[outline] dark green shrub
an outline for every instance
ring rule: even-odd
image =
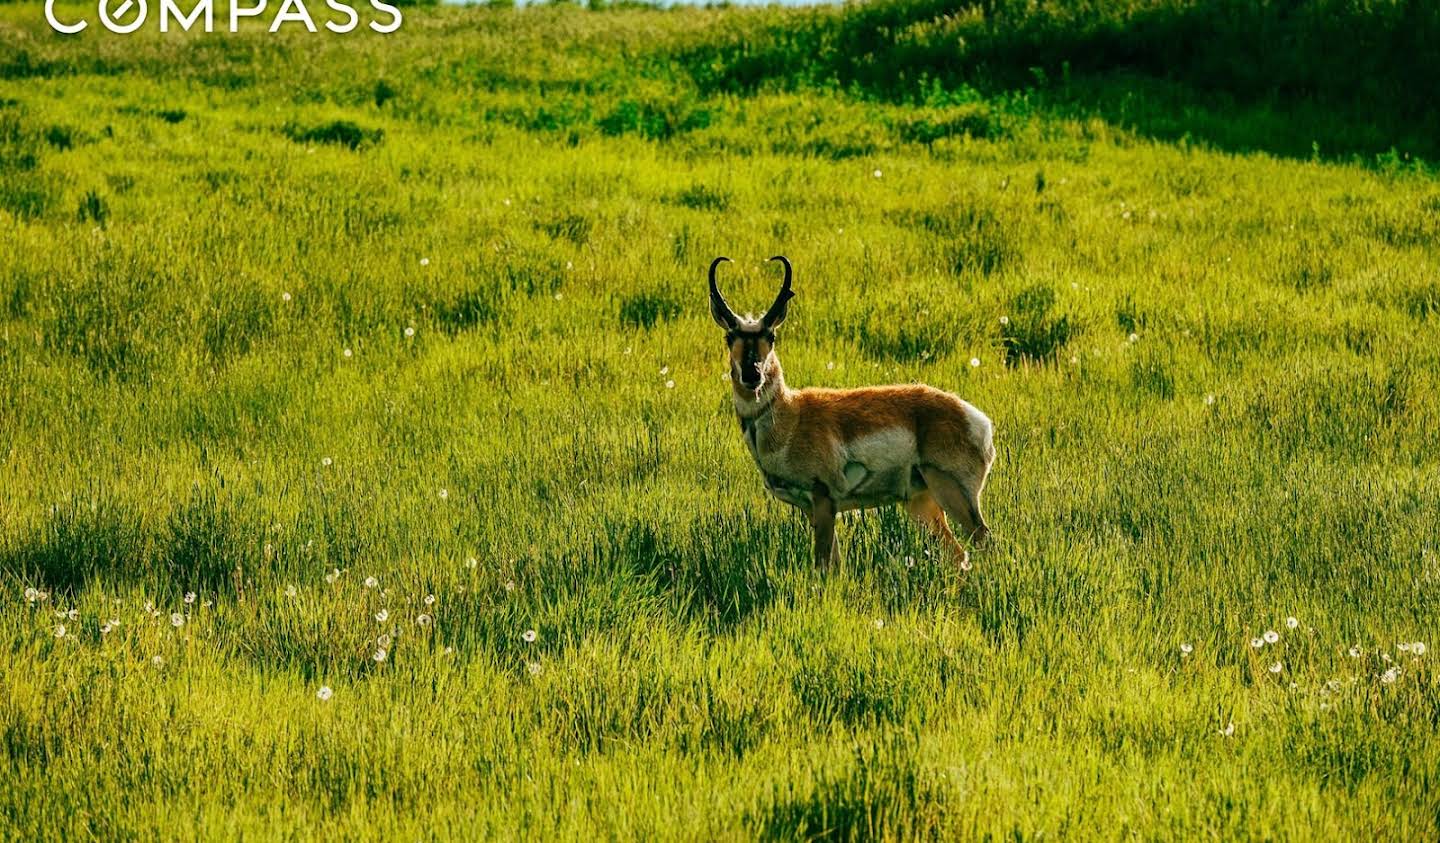
[[[1001,333],[1006,365],[1015,365],[1024,361],[1040,362],[1052,360],[1074,335],[1076,330],[1069,315],[1052,313],[1056,299],[1054,289],[1044,285],[1034,285],[1012,298],[1010,310],[1002,324]]]
[[[681,311],[681,304],[665,292],[644,292],[623,297],[619,310],[619,320],[623,326],[648,329],[661,321],[669,321],[677,317]]]
[[[343,146],[354,151],[380,143],[383,139],[383,129],[364,129],[350,120],[337,120],[310,127],[303,127],[293,124],[287,124],[281,131],[292,140],[299,143],[318,143]]]

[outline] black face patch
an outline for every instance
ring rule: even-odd
[[[766,355],[762,355],[760,345],[762,340],[774,347],[775,339],[774,333],[766,328],[758,331],[731,331],[726,333],[727,347],[734,353],[736,343],[740,343],[739,356],[739,363],[742,383],[746,385],[755,385],[761,381],[759,368]]]

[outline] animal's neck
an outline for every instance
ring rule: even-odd
[[[770,411],[779,403],[783,403],[789,393],[778,357],[772,354],[759,390],[750,389],[738,382],[732,382],[732,397],[737,414],[742,420],[755,418]]]

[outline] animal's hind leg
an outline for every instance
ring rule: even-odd
[[[961,483],[955,476],[934,466],[928,465],[919,467],[928,489],[944,512],[959,523],[970,540],[978,545],[984,543],[990,534],[980,509],[979,494],[984,482],[983,478],[970,484]]]
[[[915,521],[930,530],[947,548],[959,565],[966,562],[968,554],[955,538],[948,526],[944,512],[930,492],[925,491],[909,499],[906,504],[908,512]]]

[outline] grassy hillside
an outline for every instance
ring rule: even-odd
[[[1078,62],[1098,22],[1214,14],[1199,4],[1089,4],[1091,16],[890,6],[816,10],[409,9],[396,36],[49,34],[36,4],[0,5],[0,735],[0,829],[14,839],[219,837],[1074,838],[1430,839],[1440,833],[1440,696],[1430,637],[1440,618],[1440,204],[1419,97],[1379,99],[1362,125],[1366,82],[1256,88],[1244,74],[1203,84],[1203,60]],[[921,380],[962,394],[995,419],[1000,455],[986,501],[996,541],[962,577],[897,510],[847,518],[840,571],[813,570],[804,520],[766,495],[731,418],[721,339],[705,308],[704,266],[718,253],[737,258],[726,296],[741,309],[761,309],[775,294],[774,253],[795,261],[797,295],[779,347],[792,386]],[[1351,32],[1423,33],[1435,17],[1417,3],[1354,7]],[[1068,79],[1005,48],[1051,34]],[[927,50],[960,32],[968,46],[941,75]],[[1300,4],[1322,45],[1341,6]],[[1390,51],[1392,73],[1424,58]]]

